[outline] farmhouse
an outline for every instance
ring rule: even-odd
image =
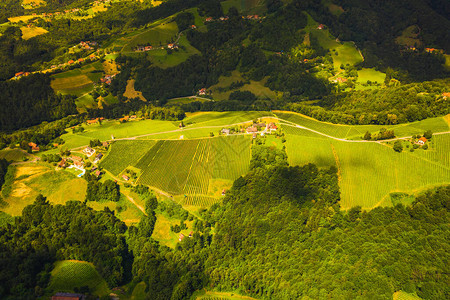
[[[79,161],[74,161],[74,162],[73,166],[78,169],[80,170],[84,170],[83,166],[84,164],[83,162]]]
[[[94,173],[97,178],[101,175],[101,171],[98,170]]]
[[[126,181],[130,180],[128,179],[130,178],[126,175],[122,175],[122,178]]]
[[[58,164],[58,167],[63,168],[67,167],[66,166],[66,159],[62,159]]]
[[[85,298],[86,297],[82,294],[68,293],[56,293],[55,295],[51,297],[51,300],[84,300]]]
[[[421,137],[416,143],[416,144],[423,145],[427,142],[427,139],[425,137]]]
[[[125,122],[129,120],[129,116],[127,115],[128,116],[124,116],[124,117],[119,119],[120,122]]]
[[[248,133],[256,133],[258,131],[257,127],[253,126],[249,127],[246,129],[247,134]]]
[[[205,19],[205,22],[209,22],[213,21],[213,18],[211,17],[209,17]]]
[[[447,99],[450,98],[450,92],[444,92],[446,93],[442,93],[442,96],[445,98],[443,99]]]
[[[198,95],[206,95],[206,88],[203,88],[198,91]]]
[[[28,145],[31,149],[33,151],[40,151],[40,149],[37,144],[36,144],[32,142],[31,141]]]
[[[267,125],[267,130],[268,130],[272,131],[270,132],[275,131],[279,128],[272,122]]]
[[[88,157],[92,156],[95,152],[95,150],[90,147],[86,147],[83,151],[83,153],[85,153]]]
[[[109,143],[107,141],[103,141],[105,142],[102,142],[102,146],[104,147],[108,147]]]
[[[321,25],[318,25],[317,29],[321,30],[325,28],[325,25],[323,24],[319,24]]]
[[[182,241],[183,240],[185,236],[181,233],[180,233],[179,237],[179,241]]]
[[[92,124],[96,124],[99,120],[97,117],[96,119],[88,120],[86,121],[88,125]]]
[[[196,25],[191,25],[191,29],[196,29],[197,28]]]
[[[68,63],[69,65],[75,63],[75,61],[73,60],[69,60]]]
[[[82,162],[83,160],[82,158],[78,156],[73,155],[69,158],[74,162]]]
[[[98,153],[95,158],[94,163],[97,163],[103,156],[103,154],[102,153]]]
[[[231,134],[230,133],[230,129],[225,128],[221,130],[221,133],[227,135]]]

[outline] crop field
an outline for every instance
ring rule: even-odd
[[[128,80],[125,92],[124,91],[123,96],[127,97],[129,99],[138,98],[143,101],[148,101],[143,97],[142,92],[136,91],[134,86],[135,84],[135,80],[133,79],[129,79],[131,80]]]
[[[402,291],[398,291],[393,294],[393,300],[420,300],[423,299],[414,294],[409,293]]]
[[[37,195],[41,193],[53,204],[63,204],[67,201],[72,200],[84,201],[85,197],[87,182],[79,178],[67,171],[56,171],[51,167],[46,165],[32,164],[26,164],[17,166],[16,180],[13,182],[11,194],[5,200],[9,205],[1,210],[13,216],[21,215],[23,208],[28,205],[33,203]]]
[[[53,75],[51,76],[52,80],[51,85],[54,90],[63,94],[71,94],[79,96],[91,91],[93,87],[93,83],[98,81],[102,77],[102,73],[97,71],[102,70],[102,65],[98,62],[90,64],[83,66],[83,67]]]
[[[133,141],[129,140],[115,141],[110,147],[108,155],[104,158],[100,165],[102,167],[110,171],[113,175],[117,176],[129,166],[131,165],[135,165],[145,153],[146,153],[155,145],[156,141],[150,140],[139,140]]]
[[[48,32],[46,29],[39,27],[29,27],[31,28],[25,27],[21,27],[22,35],[22,39],[27,40],[36,36],[47,33]]]
[[[342,125],[322,122],[301,114],[289,112],[275,111],[276,116],[280,118],[317,131],[337,138],[359,139],[368,131],[372,133],[379,131],[383,127],[389,130],[394,130],[396,137],[404,137],[418,134],[422,134],[427,130],[431,130],[434,132],[444,132],[450,130],[448,123],[445,121],[444,117],[431,118],[419,121],[397,125]]]
[[[41,15],[25,15],[23,16],[11,17],[7,19],[12,23],[17,23],[21,21],[25,23],[26,23],[30,20],[34,18],[41,17]]]
[[[2,149],[4,150],[0,150],[0,159],[4,158],[5,159],[8,161],[23,161],[23,158],[26,157],[31,157],[31,155],[20,149]]]
[[[388,206],[392,205],[389,194],[393,192],[415,193],[425,188],[444,184],[449,182],[450,174],[450,160],[448,149],[450,142],[450,135],[441,135],[433,137],[434,149],[410,152],[407,148],[401,153],[394,152],[391,147],[384,144],[370,142],[356,143],[351,143],[330,139],[301,129],[283,126],[286,131],[286,147],[289,163],[293,165],[301,165],[309,162],[317,164],[319,167],[338,166],[340,176],[339,181],[341,193],[341,208],[346,209],[358,205],[365,209],[371,209],[378,206]]]
[[[54,268],[51,273],[49,288],[50,289],[56,292],[73,292],[74,287],[88,286],[94,295],[100,296],[107,295],[109,291],[107,284],[103,278],[99,274],[92,263],[82,261],[70,260],[66,260],[62,261],[57,261]]]
[[[123,169],[123,165],[127,163],[141,170],[143,174],[138,178],[138,183],[145,184],[175,195],[183,194],[191,196],[187,199],[181,199],[191,205],[205,206],[217,201],[210,195],[216,192],[214,180],[223,179],[222,185],[230,186],[233,180],[247,172],[250,159],[250,139],[243,136],[222,137],[192,140],[165,140],[156,142],[152,148],[142,156],[140,160],[132,159],[128,162],[121,163],[120,167],[114,166],[114,157],[125,157],[135,149],[140,147],[131,146],[127,147],[123,145],[117,148],[113,146],[110,152],[102,164],[107,171],[111,167],[116,173]],[[127,143],[148,143],[152,141],[130,141]],[[142,154],[138,153],[136,157]]]

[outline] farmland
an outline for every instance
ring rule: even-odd
[[[415,122],[396,125],[343,125],[321,122],[309,117],[296,113],[289,112],[275,111],[276,116],[280,118],[294,123],[320,132],[337,138],[356,139],[361,139],[361,138],[367,130],[372,133],[379,131],[383,127],[389,130],[394,130],[396,136],[401,137],[409,136],[417,134],[423,134],[424,131],[431,130],[434,132],[444,132],[450,129],[448,124],[443,117],[431,118]]]
[[[57,74],[51,76],[52,80],[51,85],[55,92],[59,92],[63,94],[70,94],[78,96],[81,96],[91,91],[92,91],[94,82],[97,82],[102,77],[103,65],[97,62],[98,63],[92,63],[76,69]]]
[[[103,278],[99,274],[92,263],[73,260],[66,260],[62,261],[57,261],[54,268],[51,273],[49,288],[54,291],[65,292],[73,292],[74,288],[77,287],[88,286],[93,293],[98,296],[108,295],[109,291],[107,284]]]
[[[0,159],[4,158],[5,159],[8,161],[23,161],[24,158],[31,158],[31,155],[24,151],[20,149],[2,149],[4,150],[0,150]]]
[[[433,137],[434,149],[428,150],[405,151],[401,153],[394,152],[390,146],[378,143],[349,143],[341,141],[337,141],[302,129],[283,126],[287,134],[286,143],[288,157],[290,165],[301,165],[309,162],[316,163],[319,167],[334,166],[338,167],[341,195],[341,208],[346,209],[359,205],[366,210],[379,206],[388,206],[392,205],[389,194],[393,192],[414,193],[426,188],[447,183],[450,176],[450,159],[448,153],[450,138],[449,134]]]
[[[110,146],[109,155],[101,162],[100,166],[110,171],[113,175],[117,176],[127,167],[134,164],[146,153],[153,147],[156,142],[152,140],[145,141],[143,140],[129,141],[131,140],[125,140],[121,141],[117,141]]]
[[[222,189],[230,186],[233,180],[247,172],[250,159],[250,140],[242,136],[231,136],[208,139],[186,140],[162,140],[157,142],[149,141],[130,141],[118,143],[118,147],[112,146],[108,155],[101,164],[104,168],[116,174],[120,173],[126,164],[140,169],[142,174],[137,181],[140,183],[151,186],[174,195],[185,194],[184,198],[178,198],[180,203],[188,205],[208,206],[215,202]],[[125,162],[121,162],[119,167],[114,165],[115,157],[120,158],[130,156]],[[151,142],[156,144],[143,155],[142,148],[147,149]],[[135,155],[133,149],[140,149]],[[139,146],[131,145],[138,142]]]
[[[3,211],[13,216],[21,215],[22,211],[25,206],[33,203],[37,195],[40,193],[47,197],[50,202],[54,204],[63,204],[69,200],[84,201],[87,184],[85,180],[79,178],[67,171],[56,171],[50,166],[42,164],[27,164],[17,166],[16,179],[13,183],[11,194],[5,200],[8,204]]]

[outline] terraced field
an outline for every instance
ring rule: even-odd
[[[431,149],[425,151],[420,149],[413,152],[405,150],[401,153],[395,153],[389,145],[377,143],[349,143],[328,138],[302,129],[283,126],[286,134],[286,148],[290,165],[300,165],[310,162],[314,163],[321,167],[336,165],[339,170],[341,197],[341,207],[345,209],[359,205],[365,209],[369,209],[379,206],[388,206],[392,205],[389,194],[393,192],[415,193],[425,188],[448,183],[450,176],[450,155],[448,151],[450,144],[450,134],[440,135],[433,137]]]

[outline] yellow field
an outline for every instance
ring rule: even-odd
[[[103,69],[105,73],[106,74],[110,75],[118,73],[117,65],[114,60],[108,61],[110,60],[106,60],[102,63]]]
[[[47,33],[48,32],[46,29],[39,27],[33,27],[29,28],[27,27],[21,27],[22,35],[22,39],[27,40],[36,36]]]
[[[402,291],[398,291],[393,294],[393,300],[420,300],[422,299],[414,294],[407,293]]]
[[[128,80],[125,92],[123,95],[129,99],[136,98],[138,98],[143,101],[147,101],[140,91],[136,91],[134,87],[135,80],[133,79],[129,79],[131,80]]]
[[[29,21],[31,19],[36,18],[41,16],[39,15],[34,15],[36,16],[30,15],[24,15],[26,16],[21,16],[8,18],[8,20],[12,23],[17,23],[21,21],[25,22],[25,23]]]
[[[74,200],[83,201],[85,197],[87,182],[84,180],[76,177],[72,174],[64,170],[56,171],[53,166],[48,165],[31,163],[17,166],[16,178],[18,179],[13,183],[11,195],[5,200],[9,205],[1,210],[13,216],[21,215],[23,208],[28,205],[33,203],[36,197],[40,193],[47,197],[50,202],[54,204],[63,204],[69,200]]]
[[[75,76],[64,78],[54,78],[51,82],[51,87],[56,91],[66,91],[82,89],[92,84],[92,81],[85,75],[77,75],[79,76]]]
[[[43,0],[23,0],[22,4],[25,5],[33,4],[38,5],[43,5],[47,3]]]

